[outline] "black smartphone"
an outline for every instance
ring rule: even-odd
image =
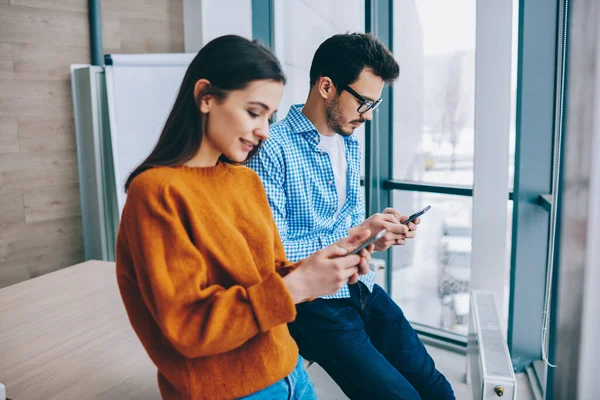
[[[427,212],[431,207],[432,206],[428,205],[426,207],[421,210],[418,211],[413,214],[404,221],[401,223],[406,225],[411,222],[412,222],[419,217]]]
[[[349,253],[349,255],[359,254],[361,251],[378,240],[384,236],[387,232],[385,229],[380,230],[378,233],[367,240],[357,247],[356,249]]]

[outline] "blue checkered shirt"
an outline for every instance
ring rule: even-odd
[[[285,118],[271,126],[269,139],[264,142],[257,155],[247,165],[256,171],[262,180],[288,259],[293,262],[300,260],[348,235],[348,229],[360,224],[364,220],[365,208],[359,189],[360,151],[358,140],[353,135],[344,138],[348,168],[347,193],[346,200],[336,219],[335,215],[338,208],[338,198],[332,164],[328,153],[318,147],[320,140],[318,132],[312,123],[302,112],[303,105],[293,105]],[[359,278],[371,292],[375,281],[375,273],[371,271]],[[351,297],[347,284],[334,295],[321,297],[325,299]]]

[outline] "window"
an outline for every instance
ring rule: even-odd
[[[373,4],[372,13],[379,12],[373,30],[385,36],[389,12],[381,11],[392,7],[392,48],[401,68],[399,79],[393,88],[393,101],[383,104],[392,104],[393,131],[385,129],[386,122],[382,120],[372,126],[374,151],[371,168],[365,168],[365,140],[364,127],[357,131],[362,150],[361,176],[370,171],[369,181],[378,181],[384,172],[383,186],[370,186],[371,213],[376,209],[376,204],[387,203],[387,188],[391,188],[391,205],[406,215],[431,203],[432,209],[424,218],[416,240],[395,248],[386,256],[390,266],[386,273],[390,279],[387,284],[391,296],[401,305],[410,320],[425,325],[459,333],[466,333],[469,304],[468,293],[471,274],[471,256],[475,135],[474,131],[476,66],[476,0],[399,0],[383,4]],[[304,102],[309,90],[309,71],[313,55],[320,43],[336,33],[365,31],[365,0],[333,0],[326,2],[311,0],[275,0],[274,5],[274,46],[288,79],[277,118],[285,117],[291,104]],[[517,43],[518,2],[513,0],[513,43],[511,97],[509,144],[509,187],[513,187],[514,174]],[[512,202],[507,199],[507,266],[504,272],[506,281],[504,302],[508,299],[512,214]],[[393,158],[387,158],[386,146],[377,146],[382,141],[388,143],[389,136]],[[387,163],[392,163],[389,175],[385,171]]]
[[[402,71],[394,89],[393,180],[473,187],[475,54],[475,0],[464,0],[449,2],[438,0],[394,2],[393,50]],[[404,246],[395,247],[392,252],[391,294],[412,322],[463,334],[467,334],[469,305],[469,286],[471,271],[472,197],[444,194],[397,190],[393,192],[393,206],[406,215],[429,204],[433,207],[423,218],[423,222],[417,232],[417,239]]]
[[[403,309],[411,322],[466,335],[468,327],[473,201],[471,189],[473,185],[474,157],[476,10],[476,0],[420,0],[393,2],[393,52],[401,67],[399,80],[394,87],[392,179],[403,183],[415,183],[423,186],[409,189],[400,185],[392,193],[392,206],[406,215],[427,205],[433,208],[425,215],[417,233],[417,239],[392,250],[390,295]],[[514,174],[517,29],[518,4],[515,0],[513,7],[513,40],[509,160],[509,188],[513,187]],[[512,201],[507,200],[507,246],[503,305],[508,302],[512,224]],[[433,193],[441,189],[447,194]]]
[[[431,204],[431,210],[423,216],[421,225],[417,231],[417,239],[409,241],[406,245],[393,247],[392,284],[392,297],[403,309],[409,320],[432,327],[455,331],[466,334],[469,307],[468,296],[471,267],[471,235],[472,197],[407,191],[394,191],[393,204],[396,209],[404,209],[408,203],[412,205],[410,209],[418,209]]]
[[[460,0],[449,2],[441,0],[421,0],[394,2],[394,53],[401,67],[401,74],[394,88],[394,158],[393,179],[460,185],[472,185],[473,181],[475,50],[475,0]]]

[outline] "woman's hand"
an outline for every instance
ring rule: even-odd
[[[370,230],[355,230],[347,237],[331,245],[316,252],[307,258],[299,262],[298,267],[283,279],[295,303],[299,303],[307,299],[327,295],[334,294],[347,283],[356,283],[360,274],[365,274],[369,271],[368,264],[374,245],[362,250],[360,254],[350,256],[349,253],[370,237]]]

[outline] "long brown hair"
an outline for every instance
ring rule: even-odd
[[[199,151],[208,116],[203,116],[199,109],[199,104],[202,97],[209,94],[223,101],[230,91],[242,89],[255,80],[273,80],[285,84],[286,78],[276,57],[266,48],[256,41],[252,41],[236,35],[227,35],[212,40],[201,49],[188,67],[172,109],[168,117],[157,144],[150,154],[129,176],[125,184],[125,191],[127,191],[133,179],[142,172],[157,166],[172,166],[181,165],[191,159]],[[196,82],[201,79],[207,79],[211,85],[194,99],[194,89]],[[259,150],[257,145],[249,155],[247,161]],[[222,155],[220,161],[228,163],[234,163]]]

